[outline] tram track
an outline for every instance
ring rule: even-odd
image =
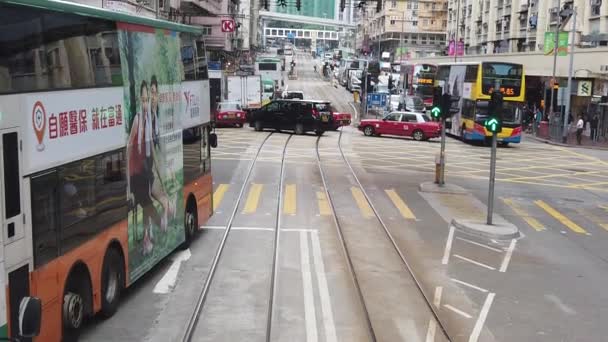
[[[270,132],[264,139],[259,146],[246,174],[244,182],[240,189],[234,206],[215,254],[205,282],[198,296],[194,310],[189,318],[188,323],[180,340],[184,342],[191,342],[203,312],[214,278],[218,269],[218,265],[224,251],[240,206],[243,201],[244,196],[252,175],[261,153],[274,132]],[[273,315],[274,310],[275,292],[277,280],[280,233],[281,213],[284,179],[285,162],[287,147],[292,136],[291,133],[284,142],[281,155],[280,180],[278,188],[279,200],[276,209],[275,229],[273,243],[273,257],[270,283],[266,331],[266,341],[270,341]]]
[[[422,284],[415,274],[410,264],[398,245],[392,233],[382,218],[345,154],[342,148],[342,129],[339,129],[338,148],[340,156],[371,209],[375,218],[381,227],[384,234],[389,241],[395,252],[398,256],[405,272],[410,276],[416,287],[416,290],[420,293],[434,320],[439,328],[443,336],[449,341],[451,340],[444,326],[432,301],[424,291]],[[362,310],[364,314],[370,338],[370,341],[374,342],[378,340],[372,317],[370,313],[368,302],[360,284],[359,278],[353,260],[353,255],[347,244],[343,227],[338,216],[334,202],[331,195],[326,173],[323,168],[321,156],[319,149],[320,136],[318,137],[315,146],[317,163],[321,177],[324,190],[331,208],[331,214],[344,255],[353,284],[357,292]]]

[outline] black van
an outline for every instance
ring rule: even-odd
[[[266,128],[272,128],[278,130],[293,130],[297,134],[303,134],[309,131],[313,131],[318,135],[322,135],[325,131],[332,130],[334,123],[330,102],[325,101],[303,100],[276,100],[251,113],[249,117],[250,127],[254,127],[256,131],[260,131]]]

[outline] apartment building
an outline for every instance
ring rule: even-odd
[[[358,16],[358,43],[363,51],[377,54],[386,51],[392,52],[397,60],[403,60],[442,53],[446,47],[447,14],[448,10],[447,0],[384,0],[382,10],[377,13],[375,2],[362,7]]]
[[[504,53],[515,52],[530,52],[543,50],[545,31],[555,31],[559,21],[559,11],[565,5],[577,8],[577,21],[575,39],[576,44],[583,48],[590,48],[608,45],[608,1],[595,0],[448,0],[448,38],[464,42],[466,54]],[[572,26],[567,22],[563,30],[570,31]]]

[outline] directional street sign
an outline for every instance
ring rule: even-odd
[[[367,95],[367,106],[370,107],[385,107],[387,104],[387,94],[385,93],[371,93]]]
[[[233,19],[222,19],[222,23],[221,28],[222,28],[222,32],[234,32],[235,30],[235,23]]]

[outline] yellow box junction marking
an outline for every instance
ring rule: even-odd
[[[370,218],[374,216],[373,210],[372,209],[366,199],[362,191],[357,187],[351,187],[351,192],[364,218]]]
[[[404,218],[407,219],[415,220],[416,218],[412,211],[410,209],[394,189],[386,189],[385,192],[399,211]]]
[[[547,229],[535,218],[529,215],[529,214],[510,198],[501,198],[504,203],[506,204],[518,215],[530,226],[537,231],[543,231]]]
[[[222,200],[225,194],[229,188],[229,184],[220,184],[215,191],[213,195],[213,210],[215,210],[219,207]]]
[[[573,231],[577,233],[588,234],[587,231],[578,225],[549,205],[542,200],[538,200],[533,202],[538,206],[544,210],[551,216]]]
[[[249,191],[243,212],[243,213],[248,214],[254,213],[257,209],[260,197],[262,192],[263,186],[262,184],[252,184]]]
[[[295,215],[296,213],[297,202],[296,189],[296,184],[287,184],[285,188],[284,200],[283,207],[283,212],[284,214]]]
[[[325,193],[320,191],[316,192],[319,210],[320,215],[324,216],[328,216],[331,215],[331,208],[328,201]]]

